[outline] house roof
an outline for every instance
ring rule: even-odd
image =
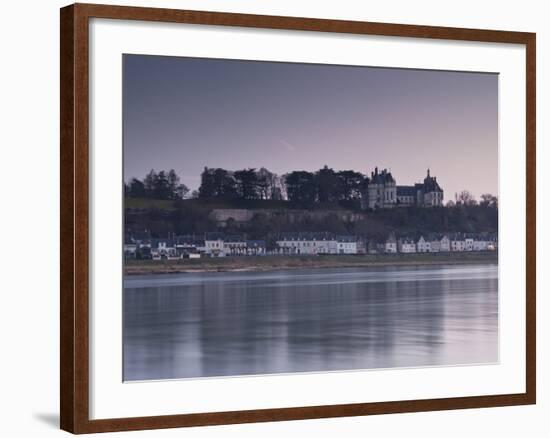
[[[396,189],[397,196],[416,196],[417,189],[413,186],[397,186]]]
[[[426,193],[433,192],[443,192],[443,190],[442,190],[437,182],[436,177],[434,177],[430,176],[430,172],[428,168],[426,177],[424,180],[424,190]]]
[[[198,236],[193,234],[194,235],[189,235],[177,236],[175,239],[177,244],[180,245],[193,245],[197,246],[204,245],[204,237],[202,234]]]
[[[176,243],[175,239],[171,239],[165,238],[167,239],[161,238],[151,238],[149,242],[151,246],[151,248],[158,248],[161,244],[165,244],[166,247],[175,247]]]
[[[315,240],[319,241],[328,240],[334,240],[335,236],[331,233],[327,232],[280,232],[278,236],[277,240]]]
[[[222,240],[225,238],[225,234],[220,232],[206,232],[205,235],[205,240]]]
[[[339,235],[341,236],[337,236],[336,240],[341,243],[352,243],[357,242],[357,238],[356,236],[348,235]]]
[[[236,243],[245,242],[245,240],[243,236],[238,234],[233,234],[235,235],[229,235],[224,237],[224,241],[228,243]]]
[[[426,237],[426,240],[431,241],[439,241],[441,240],[445,237],[449,237],[448,235],[441,233],[431,233]]]
[[[383,170],[379,172],[377,167],[376,167],[374,172],[371,172],[371,177],[369,181],[370,184],[378,184],[395,183],[395,180],[392,175],[387,169],[383,169]]]
[[[401,244],[413,244],[415,243],[413,239],[407,238],[401,238],[397,241]]]

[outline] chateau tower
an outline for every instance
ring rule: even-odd
[[[427,170],[427,175],[424,180],[423,195],[423,206],[430,207],[443,205],[443,191],[437,182],[436,177],[431,177],[429,167]]]
[[[379,172],[378,167],[376,167],[370,178],[367,178],[366,184],[367,186],[364,195],[365,197],[366,194],[367,202],[362,202],[363,208],[369,208],[373,209],[378,208],[391,208],[395,206],[397,202],[396,183],[391,173],[386,168]]]
[[[443,191],[439,185],[436,177],[431,176],[429,167],[423,182],[408,186],[397,186],[394,178],[390,171],[384,169],[380,172],[377,166],[369,177],[365,178],[365,185],[362,192],[361,205],[361,209],[371,209],[415,206],[422,207],[434,207],[443,205]]]

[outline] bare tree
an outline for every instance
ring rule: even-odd
[[[471,192],[467,191],[468,190],[464,190],[459,193],[455,195],[455,201],[457,205],[475,205],[478,203],[477,202]]]
[[[257,172],[258,188],[261,199],[273,199],[273,191],[275,187],[277,176],[264,167],[261,167]]]
[[[284,177],[278,176],[276,174],[274,184],[271,195],[272,199],[277,200],[287,200],[288,198],[288,194],[287,189],[286,182]]]
[[[189,189],[185,184],[179,184],[176,188],[176,199],[185,199],[187,196],[190,190]]]
[[[480,205],[488,207],[497,208],[498,208],[498,198],[491,194],[487,193],[481,195]]]

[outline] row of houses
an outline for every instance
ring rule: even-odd
[[[368,254],[425,253],[479,251],[495,251],[497,247],[497,240],[495,235],[486,234],[470,235],[462,234],[421,236],[417,239],[406,237],[396,238],[395,234],[390,234],[387,239],[380,241],[371,240],[367,241],[356,236],[340,236],[327,233],[283,233],[277,237],[276,245],[278,253],[302,255],[329,254]]]
[[[487,251],[493,251],[497,250],[497,241],[496,236],[484,234],[482,235],[471,235],[458,234],[450,236],[444,235],[439,235],[421,236],[416,240],[408,238],[401,238],[397,239],[391,234],[383,245],[383,249],[385,253],[427,253],[450,252]]]
[[[311,232],[307,233],[280,233],[277,237],[275,251],[280,254],[299,255],[338,254],[357,254],[366,253],[365,240],[349,235],[335,235],[331,233],[316,233]]]
[[[345,255],[368,254],[427,253],[481,251],[497,251],[497,242],[496,235],[486,234],[469,235],[465,234],[440,235],[432,234],[414,239],[406,236],[397,238],[393,232],[383,241],[369,240],[351,235],[341,235],[325,232],[294,232],[290,233],[280,233],[271,239],[271,244],[268,249],[265,240],[250,240],[241,235],[226,235],[222,233],[206,233],[200,236],[175,236],[165,239],[149,239],[137,240],[131,239],[124,243],[125,258],[162,260],[167,259],[238,256],[277,255]]]
[[[126,258],[160,260],[165,259],[198,258],[202,256],[214,257],[235,256],[265,255],[266,251],[266,244],[264,240],[249,240],[239,235],[226,235],[222,233],[205,233],[204,235],[198,236],[193,235],[179,236],[174,236],[164,239],[155,238],[147,239],[128,239],[124,245],[124,253]]]

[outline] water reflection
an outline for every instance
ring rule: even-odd
[[[124,380],[136,380],[358,369],[496,362],[498,358],[498,285],[496,265],[463,266],[363,268],[287,271],[261,273],[218,273],[136,276],[126,277],[124,296]]]

